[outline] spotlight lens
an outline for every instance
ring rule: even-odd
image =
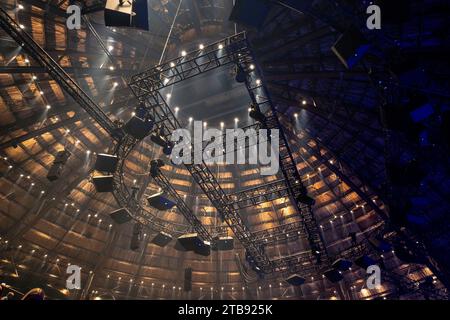
[[[181,54],[183,57],[187,55],[187,52],[183,50],[181,53]]]
[[[200,50],[203,50],[204,49],[204,45],[202,44],[200,44],[199,47]]]
[[[52,106],[48,105],[47,104],[46,109],[51,109],[51,107]]]
[[[235,118],[234,121],[237,122],[240,120],[237,118]]]
[[[218,48],[221,49],[223,49],[223,44],[219,44]]]
[[[248,67],[250,67],[250,70],[254,70],[255,68],[256,67],[252,64]]]

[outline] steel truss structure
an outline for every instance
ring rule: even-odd
[[[159,91],[164,88],[175,84],[216,68],[232,64],[240,66],[244,71],[257,77],[260,72],[254,67],[256,63],[248,43],[245,33],[239,33],[198,50],[186,54],[173,60],[166,62],[140,74],[133,76],[129,85],[136,97],[146,107],[149,117],[154,120],[162,135],[169,139],[172,131],[182,128]],[[268,114],[261,125],[267,129],[275,129],[280,130],[280,166],[284,179],[284,185],[274,192],[270,185],[255,191],[233,195],[239,200],[234,203],[242,203],[242,199],[256,199],[256,194],[260,195],[264,194],[271,200],[285,195],[289,198],[300,215],[305,228],[312,252],[316,258],[320,255],[327,262],[326,250],[316,221],[312,212],[311,207],[298,201],[298,196],[306,194],[306,189],[303,185],[286,138],[280,125],[275,107],[272,103],[266,90],[260,79],[248,76],[245,83],[253,103]],[[237,205],[230,205],[234,199],[225,193],[205,163],[200,164],[184,164],[223,219],[241,242],[260,270],[266,273],[283,270],[291,267],[291,261],[287,258],[272,261],[268,258],[263,249],[239,216]],[[159,185],[164,189],[168,185]]]
[[[10,36],[38,63],[42,66],[46,68],[46,70],[52,77],[74,100],[78,102],[83,109],[115,140],[119,140],[124,137],[123,131],[115,125],[115,124],[102,110],[79,86],[49,54],[26,32],[0,7],[0,25],[6,32]]]

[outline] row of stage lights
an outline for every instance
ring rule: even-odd
[[[23,253],[28,252],[35,257],[42,257],[46,264],[53,264],[61,267],[65,266],[69,267],[73,264],[66,259],[57,255],[53,261],[50,257],[50,254],[41,252],[37,249],[25,250],[23,245],[19,244],[15,249],[22,251]],[[121,276],[116,277],[117,284],[124,283],[134,284],[136,286],[140,285],[147,288],[164,289],[172,287],[173,291],[177,289],[181,291],[181,287],[164,283],[148,282],[143,280],[139,281],[134,278],[130,278],[126,280]],[[227,288],[232,291],[236,290],[235,286],[228,287],[222,286],[217,288],[215,287],[207,287],[199,286],[198,290],[202,292],[207,290],[211,291],[225,291]],[[269,288],[268,289],[276,288],[276,285],[269,284],[266,286],[261,286],[255,287],[259,291]],[[291,287],[291,285],[287,283],[279,282],[277,287],[282,288]],[[9,241],[1,237],[0,238],[0,245],[8,245]],[[113,280],[112,274],[107,274],[104,280]],[[247,286],[243,286],[238,289],[245,291],[251,289]],[[59,277],[49,272],[49,278],[57,278]],[[94,270],[89,270],[88,274],[92,275]],[[98,290],[92,290],[92,293],[98,293]],[[311,277],[311,281],[315,281],[315,277]],[[86,270],[86,268],[80,267],[80,270]]]
[[[142,280],[141,281],[130,278],[125,280],[122,276],[116,277],[117,285],[128,283],[128,284],[153,289],[161,289],[159,290],[169,289],[181,291],[182,287],[154,281],[150,282]],[[54,260],[50,259],[50,254],[41,252],[37,249],[34,248],[26,251],[36,257],[41,256],[46,264],[53,264],[60,267],[66,266],[68,267],[73,264],[65,259],[56,255]],[[222,292],[227,289],[233,292],[250,290],[249,286],[244,286],[236,288],[235,286],[221,286],[217,288],[213,286],[209,287],[198,286],[199,293],[207,291],[214,292]],[[270,283],[265,286],[256,286],[257,294],[265,290],[266,289],[294,287],[288,283],[283,282],[279,282],[275,285]],[[0,237],[0,245],[6,245],[10,242],[6,239]],[[106,281],[114,279],[109,272],[105,277]],[[16,248],[25,253],[23,246],[19,244]],[[59,276],[49,273],[49,278],[60,278]],[[315,276],[310,277],[311,282],[318,281]],[[98,294],[98,290],[93,289],[90,293]],[[66,274],[63,272],[62,280],[66,281]],[[89,270],[89,275],[93,275],[93,270]],[[326,276],[322,275],[323,276],[318,278],[324,280]],[[352,286],[351,289],[356,291],[356,286]],[[87,269],[80,266],[80,270],[85,270]],[[337,290],[332,293],[336,294]]]

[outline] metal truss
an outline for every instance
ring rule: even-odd
[[[135,95],[147,108],[150,115],[155,121],[164,136],[169,137],[172,131],[180,127],[179,123],[162,97],[159,91],[164,88],[208,71],[230,64],[236,64],[244,68],[247,73],[252,72],[250,66],[254,61],[245,33],[240,33],[205,47],[199,50],[184,54],[180,57],[162,64],[132,77],[130,87]],[[291,152],[277,116],[276,110],[259,79],[256,83],[247,77],[246,86],[252,100],[262,110],[268,111],[270,115],[266,117],[262,127],[269,129],[276,129],[281,131],[280,152],[280,165],[287,189],[287,194],[298,211],[303,220],[312,252],[316,255],[326,257],[326,250],[321,238],[321,235],[310,206],[302,204],[297,200],[297,196],[304,195],[306,189],[303,185]],[[222,189],[220,185],[205,163],[200,164],[184,164],[223,219],[229,226],[254,260],[257,266],[262,270],[267,273],[287,267],[289,260],[281,260],[273,264],[258,244],[240,217],[236,206],[230,204],[233,200]],[[255,198],[248,194],[245,198]]]
[[[94,119],[98,122],[101,127],[115,140],[119,140],[125,135],[102,110],[79,86],[47,52],[35,42],[33,38],[26,32],[0,7],[0,25],[5,31],[11,37],[37,62],[42,66],[46,68],[47,71],[58,84]]]
[[[177,208],[191,225],[193,228],[199,235],[202,239],[211,242],[213,239],[212,235],[208,232],[201,222],[184,201],[176,191],[173,187],[169,180],[164,176],[159,168],[157,170],[157,174],[153,177],[155,181],[176,203]]]
[[[235,193],[229,194],[231,200],[230,205],[232,205],[236,210],[240,209],[244,209],[250,207],[266,202],[289,196],[288,187],[284,179],[274,181],[256,187],[243,190]]]
[[[254,232],[252,234],[256,241],[261,243],[261,245],[272,245],[280,242],[295,241],[300,238],[304,238],[306,233],[304,224],[300,221],[295,221],[295,222],[284,224],[273,228],[265,229],[260,231]]]

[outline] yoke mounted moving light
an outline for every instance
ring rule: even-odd
[[[160,168],[164,166],[164,162],[160,159],[155,159],[150,162],[150,174],[154,179],[158,174],[159,167]]]
[[[252,103],[250,106],[249,112],[249,116],[255,120],[261,123],[264,123],[266,119],[265,115],[262,113],[258,105],[256,105]]]

